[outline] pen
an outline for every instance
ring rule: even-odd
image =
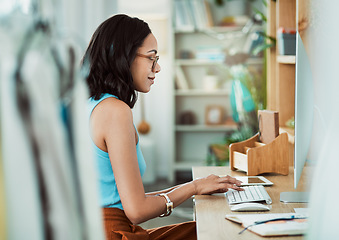
[[[301,219],[304,219],[308,217],[304,216],[293,215],[288,217],[283,217],[270,219],[259,221],[255,221],[254,223],[255,225],[262,224],[268,222],[274,221],[285,220]]]
[[[284,220],[288,220],[301,219],[306,219],[307,217],[303,215],[290,215],[292,216],[284,217],[274,218],[265,220],[257,221],[256,221],[252,224],[246,227],[241,231],[238,233],[240,234],[247,230],[249,228],[256,225],[263,224],[268,222]]]

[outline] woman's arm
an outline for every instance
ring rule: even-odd
[[[165,189],[152,192],[149,192],[145,194],[148,196],[157,195],[161,193],[167,193],[183,185],[184,184],[179,184],[181,185],[178,185]]]

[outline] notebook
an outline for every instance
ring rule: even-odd
[[[243,231],[248,230],[261,236],[272,236],[295,235],[301,235],[307,232],[308,222],[307,220],[308,216],[307,214],[287,213],[274,213],[272,214],[232,214],[224,216],[226,219],[240,224],[244,227]]]

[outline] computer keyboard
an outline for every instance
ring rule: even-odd
[[[239,191],[231,189],[230,188],[228,192],[226,192],[226,196],[228,200],[229,204],[234,204],[248,202],[259,202],[264,201],[268,204],[272,204],[272,201],[264,186],[260,185],[256,185],[254,186],[247,186],[241,187],[245,190],[243,191]]]

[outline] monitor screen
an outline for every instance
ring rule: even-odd
[[[319,111],[315,107],[314,85],[313,81],[311,68],[308,56],[299,33],[297,33],[297,43],[296,66],[296,88],[295,103],[295,144],[294,167],[294,187],[296,188],[304,166],[307,160],[309,161],[313,158],[311,149],[311,142],[313,146],[316,141],[315,135],[312,130],[313,130],[315,124],[320,124],[315,120],[319,118]]]

